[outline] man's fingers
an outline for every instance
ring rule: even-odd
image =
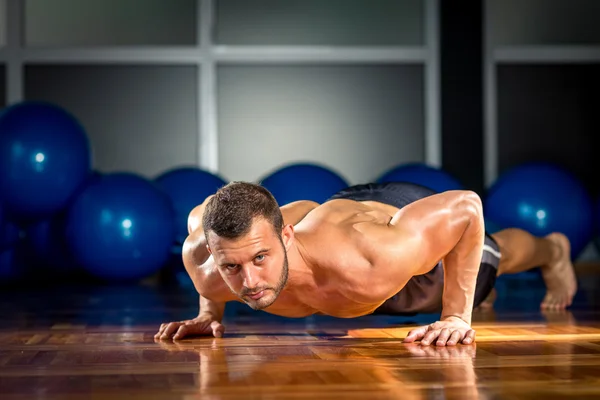
[[[421,341],[421,344],[426,345],[428,345],[432,343],[439,335],[441,331],[441,330],[437,329],[439,330],[435,330],[427,332]]]
[[[171,337],[177,330],[181,324],[182,323],[176,322],[171,322],[173,323],[169,323],[163,332],[161,336],[161,339],[167,339]]]
[[[162,328],[159,328],[158,332],[154,335],[155,340],[156,339],[159,338],[162,333]]]
[[[158,332],[155,334],[154,338],[156,339],[160,338],[164,331],[164,330],[168,324],[166,323],[162,323],[159,328]]]
[[[173,336],[173,340],[183,339],[185,336],[189,334],[189,326],[187,325],[181,325],[177,330]]]
[[[204,320],[192,319],[194,320],[165,323],[161,324],[158,333],[153,337],[156,339],[168,339],[172,338],[176,340],[193,335],[214,335],[214,337],[222,337],[225,328],[217,321],[211,321],[209,326],[209,320]]]
[[[416,329],[411,330],[406,337],[403,342],[408,343],[415,342],[413,341],[421,339],[427,330],[428,328],[426,325],[425,327],[421,327]]]
[[[195,335],[209,335],[211,334],[215,337],[222,337],[224,331],[224,327],[217,321],[212,321],[209,327],[206,323],[197,323],[193,321],[189,321],[179,327],[179,328],[173,337],[174,340],[181,339],[188,336]]]
[[[436,343],[437,346],[445,346],[447,341],[451,334],[451,333],[450,329],[446,328],[442,329]]]
[[[476,333],[474,329],[473,331],[472,329],[468,331],[465,337],[462,342],[464,344],[470,344],[474,342],[475,340]]]
[[[459,331],[454,331],[451,335],[448,341],[447,340],[447,345],[451,345],[450,346],[457,344],[460,341],[463,336],[463,334]]]
[[[215,338],[219,338],[223,336],[224,332],[224,326],[217,321],[213,321],[211,324],[212,331]]]

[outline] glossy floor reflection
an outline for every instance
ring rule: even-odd
[[[510,398],[597,398],[600,394],[600,313],[595,310],[598,282],[587,280],[571,312],[541,313],[537,307],[544,290],[534,281],[511,282],[500,288],[500,297],[495,311],[476,314],[474,326],[478,334],[476,344],[448,348],[426,347],[401,342],[412,325],[435,320],[435,314],[409,318],[371,316],[350,320],[316,317],[301,319],[284,319],[238,307],[230,307],[224,321],[227,331],[223,339],[199,338],[177,342],[155,342],[153,336],[161,321],[191,317],[197,310],[197,300],[190,290],[159,290],[148,288],[63,288],[52,290],[4,290],[0,296],[0,399],[64,398],[195,399],[311,398],[426,399],[430,398],[483,399]]]

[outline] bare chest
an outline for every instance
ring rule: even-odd
[[[353,290],[349,285],[337,286],[319,287],[313,291],[304,293],[297,295],[287,295],[282,293],[275,303],[263,311],[273,314],[286,317],[299,318],[315,314],[322,315],[327,315],[340,318],[353,318],[371,313],[384,302],[359,302],[351,295]]]

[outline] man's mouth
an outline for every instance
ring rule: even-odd
[[[261,298],[264,294],[264,290],[261,290],[261,291],[254,293],[248,294],[248,296],[254,300],[257,300]]]

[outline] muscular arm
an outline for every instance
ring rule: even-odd
[[[221,321],[224,313],[226,301],[225,299],[220,299],[221,301],[212,300],[202,295],[207,293],[207,289],[219,284],[220,277],[217,277],[217,272],[211,270],[211,266],[206,264],[210,255],[206,247],[206,240],[202,229],[198,229],[188,236],[183,246],[182,255],[184,265],[199,295],[199,316],[210,315],[214,320]]]
[[[480,266],[485,236],[485,230],[481,202],[478,196],[469,195],[456,205],[456,214],[463,214],[460,228],[458,228],[458,232],[465,227],[455,246],[443,259],[444,273],[444,283],[442,319],[452,316],[458,317],[470,325],[471,321],[476,281]]]
[[[184,243],[182,251],[182,259],[187,272],[200,296],[199,303],[199,316],[205,315],[209,315],[214,319],[220,322],[222,320],[226,303],[226,299],[218,299],[221,301],[211,300],[201,294],[206,293],[208,288],[214,287],[220,283],[217,271],[211,271],[210,265],[205,264],[211,256],[206,246],[206,239],[202,225],[202,219],[205,207],[208,202],[213,196],[211,195],[191,211],[188,220],[188,229],[189,235]]]
[[[387,227],[370,227],[374,247],[372,255],[374,264],[377,269],[377,285],[380,289],[379,296],[390,297],[399,291],[412,276],[426,273],[442,259],[445,272],[442,319],[452,316],[457,317],[470,325],[476,280],[480,264],[484,240],[484,225],[480,198],[475,193],[468,191],[450,191],[431,196],[408,205],[396,213]]]

